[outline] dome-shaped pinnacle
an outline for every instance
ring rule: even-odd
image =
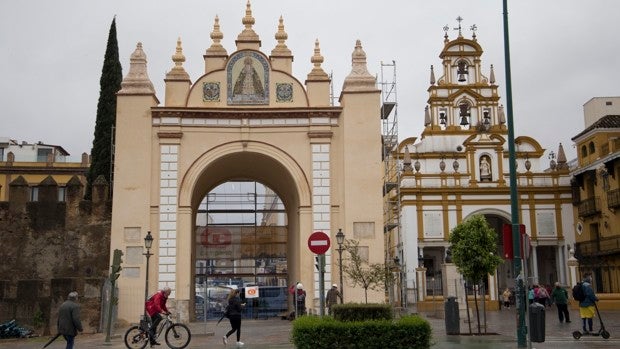
[[[315,80],[319,78],[328,79],[328,74],[322,69],[321,65],[324,61],[324,57],[321,55],[320,50],[319,41],[317,38],[315,42],[314,54],[311,58],[311,62],[314,66],[312,70],[308,75],[308,79],[313,79]]]
[[[288,36],[284,29],[283,18],[284,17],[280,16],[279,21],[278,30],[275,34],[275,38],[278,43],[272,51],[272,56],[290,56],[291,52],[286,45],[285,42],[288,38]]]
[[[227,55],[225,48],[221,45],[220,41],[222,40],[224,36],[220,29],[219,18],[216,14],[214,22],[213,30],[210,34],[210,38],[212,39],[212,44],[206,51],[207,55]]]
[[[434,73],[434,70],[433,65],[431,65],[430,70],[430,83],[431,85],[435,85],[436,81]]]
[[[566,169],[568,168],[567,161],[564,149],[563,148],[562,143],[560,143],[559,146],[557,160],[557,168],[560,169]]]
[[[426,106],[425,107],[425,118],[424,125],[427,126],[431,124],[431,120],[430,113],[428,105]]]
[[[246,27],[243,30],[238,36],[237,40],[242,41],[258,41],[259,37],[253,29],[252,27],[255,23],[255,19],[252,15],[251,5],[249,0],[248,0],[246,7],[245,15],[242,20],[242,24]]]
[[[343,90],[371,90],[376,89],[375,82],[376,84],[376,79],[369,73],[367,69],[366,54],[362,48],[361,41],[358,39],[354,50],[352,54],[352,71],[345,79],[343,86]]]
[[[492,64],[491,63],[490,70],[490,77],[489,81],[491,84],[495,84],[495,77],[494,68]]]
[[[180,78],[185,79],[189,79],[189,76],[185,70],[184,71],[183,63],[186,59],[182,51],[182,42],[180,36],[177,41],[176,51],[174,55],[172,55],[172,61],[176,64],[166,76],[167,79],[174,79],[174,78],[178,79]]]
[[[148,76],[147,71],[147,62],[146,55],[142,48],[142,43],[138,41],[135,51],[131,54],[129,71],[121,83],[121,89],[118,94],[156,94],[153,85]]]

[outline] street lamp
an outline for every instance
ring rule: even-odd
[[[345,235],[340,228],[336,235],[337,245],[338,243],[338,248],[337,250],[339,254],[339,266],[340,286],[340,290],[342,301],[344,300],[343,278],[342,260],[343,244],[345,239]]]
[[[145,302],[148,298],[148,288],[149,266],[149,258],[153,255],[150,251],[154,239],[153,238],[150,231],[149,230],[144,240],[144,245],[146,249],[146,253],[142,254],[146,256],[146,268],[145,289]],[[146,308],[145,311],[146,313]]]

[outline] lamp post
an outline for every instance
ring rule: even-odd
[[[150,251],[154,239],[153,238],[150,231],[149,230],[144,240],[144,245],[146,249],[146,253],[142,254],[146,256],[146,267],[145,288],[145,301],[147,300],[148,296],[148,290],[149,268],[149,258],[153,255]],[[146,310],[145,308],[145,312],[146,314]]]
[[[520,349],[526,347],[525,305],[525,295],[523,275],[521,274],[523,268],[521,256],[521,242],[519,224],[519,214],[516,169],[516,161],[514,131],[512,97],[511,72],[510,58],[509,37],[507,0],[503,0],[503,21],[505,66],[506,84],[507,110],[508,141],[509,153],[510,195],[513,250],[514,256],[513,260],[514,272],[516,276],[516,298],[518,318],[517,319],[517,345]]]
[[[342,231],[340,228],[336,235],[337,245],[338,243],[338,248],[337,250],[339,254],[339,268],[340,286],[340,290],[342,301],[344,302],[343,276],[342,261],[343,244],[345,239],[345,235]]]

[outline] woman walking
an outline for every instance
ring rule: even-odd
[[[237,289],[231,291],[228,297],[228,305],[226,310],[228,319],[229,319],[232,328],[222,339],[225,346],[228,342],[228,337],[236,332],[236,337],[237,341],[236,344],[238,348],[244,345],[244,343],[240,341],[241,319],[241,314],[243,305],[239,295],[240,291]]]

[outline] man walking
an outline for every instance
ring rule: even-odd
[[[561,324],[566,318],[566,323],[570,323],[570,317],[568,309],[568,293],[566,289],[562,288],[559,282],[555,282],[555,287],[551,294],[551,299],[556,305],[558,313],[559,320]]]
[[[328,315],[333,315],[331,310],[332,306],[333,305],[338,303],[338,299],[339,297],[342,304],[342,296],[338,289],[337,285],[333,284],[331,289],[327,291],[326,298],[326,305],[328,309]]]
[[[83,329],[80,318],[80,307],[77,303],[78,293],[74,291],[69,293],[68,298],[59,308],[57,325],[59,334],[63,335],[67,343],[66,345],[66,349],[73,349],[75,336],[76,336],[78,331],[82,333]]]

